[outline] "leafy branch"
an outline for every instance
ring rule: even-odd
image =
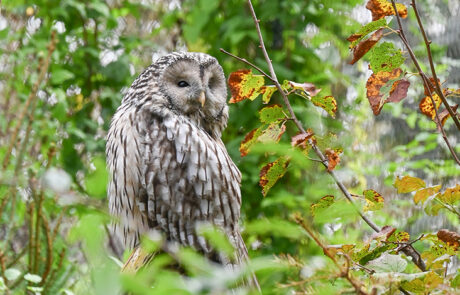
[[[271,60],[266,49],[262,34],[259,25],[260,21],[257,17],[253,7],[252,2],[248,0],[248,3],[255,26],[259,40],[259,46],[261,49],[268,67],[270,75],[268,75],[259,68],[245,59],[232,54],[223,49],[219,49],[224,53],[232,57],[247,64],[260,72],[272,81],[279,92],[288,111],[290,117],[289,119],[293,121],[303,139],[305,139],[318,157],[320,161],[326,169],[327,173],[331,176],[338,187],[359,215],[375,232],[379,233],[382,229],[374,223],[371,219],[364,215],[356,205],[350,193],[334,172],[330,165],[333,160],[329,155],[327,156],[321,151],[312,137],[312,133],[304,128],[294,112],[289,100],[288,96],[291,92],[286,91],[286,88],[281,85],[278,80]],[[425,271],[426,268],[424,262],[420,258],[420,254],[410,245],[402,249],[405,254],[413,258],[412,260],[420,270]],[[272,165],[276,163],[275,162],[270,164]],[[295,85],[291,88],[295,88]],[[298,83],[290,83],[294,84]]]

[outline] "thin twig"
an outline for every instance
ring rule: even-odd
[[[8,166],[12,151],[16,144],[17,137],[25,117],[29,110],[29,107],[33,100],[37,98],[36,95],[41,84],[45,78],[47,74],[52,52],[55,50],[56,38],[56,34],[54,30],[51,34],[51,40],[48,46],[48,52],[47,56],[44,60],[39,66],[39,74],[38,78],[36,82],[33,86],[30,94],[24,105],[24,107],[17,120],[17,123],[13,132],[12,133],[8,147],[2,165],[4,170]]]
[[[430,90],[433,88],[431,83],[421,68],[419,63],[409,43],[408,42],[404,32],[399,14],[396,8],[395,0],[391,0],[396,16],[399,28],[398,34],[400,38],[406,47],[410,56],[422,79],[426,90],[427,89]],[[460,165],[460,161],[452,147],[449,142],[446,134],[441,122],[436,105],[431,93],[429,91],[429,95],[433,106],[435,111],[436,123],[442,134],[442,136],[449,150],[457,164]],[[454,120],[460,131],[460,125],[457,125],[458,119],[457,121],[455,115],[446,101],[446,107]],[[442,91],[438,92],[436,89],[436,92],[443,102],[446,100]],[[435,85],[438,86],[437,77]],[[432,57],[430,60],[430,65],[432,62]],[[430,51],[428,45],[428,51]],[[428,55],[431,56],[431,53]]]
[[[242,62],[247,64],[252,67],[258,71],[266,77],[273,82],[275,82],[271,76],[266,73],[261,69],[255,65],[244,58],[241,58],[227,51],[222,48],[220,48],[220,51]]]
[[[352,276],[349,271],[349,257],[345,256],[347,262],[347,266],[342,266],[328,249],[326,245],[319,239],[311,228],[303,218],[297,213],[294,217],[295,221],[304,229],[320,248],[322,248],[324,254],[331,259],[336,266],[340,271],[340,276],[346,279],[353,287],[358,294],[364,295],[369,294],[363,290],[361,283]]]
[[[436,91],[454,121],[456,125],[458,130],[460,130],[460,123],[454,112],[448,103],[440,86],[439,80],[438,80],[432,56],[430,47],[431,41],[428,40],[427,36],[420,18],[420,15],[417,9],[416,2],[415,0],[411,0],[411,4],[414,10],[419,27],[422,34],[427,51],[429,61],[432,74],[434,81]]]

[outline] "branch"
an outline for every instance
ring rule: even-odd
[[[283,101],[289,112],[291,118],[299,130],[303,134],[307,134],[301,123],[297,118],[293,110],[286,93],[281,87],[280,83],[279,83],[271,61],[266,50],[260,28],[259,21],[256,16],[254,9],[250,0],[248,2],[256,28],[259,37],[260,45],[269,68],[272,80],[280,93],[282,95]],[[328,170],[328,163],[327,159],[314,142],[309,138],[309,143],[314,151],[317,155],[321,161],[326,170],[332,177],[339,188],[345,196],[348,199],[358,212],[361,217],[374,231],[379,232],[380,228],[372,221],[361,213],[355,205],[351,195],[341,181],[337,177],[334,172]]]
[[[259,22],[255,13],[251,0],[248,0],[248,4],[253,18],[259,39],[260,46],[268,66],[271,78],[281,95],[284,103],[289,112],[290,117],[302,134],[307,134],[301,123],[297,118],[293,110],[286,93],[281,87],[280,83],[279,83],[271,61],[267,52],[260,29]],[[328,170],[328,161],[327,159],[315,143],[310,138],[308,142],[321,161],[327,172],[334,180],[336,184],[344,195],[353,206],[360,216],[374,231],[379,232],[381,229],[371,220],[360,211],[355,204],[353,199],[343,183],[339,180],[333,170]],[[425,267],[423,260],[419,261],[420,255],[415,251],[405,251],[406,254],[412,257],[415,264],[423,271],[425,271]]]
[[[344,266],[339,263],[336,259],[333,254],[330,253],[326,245],[318,238],[314,232],[303,218],[297,213],[294,217],[295,221],[306,231],[319,247],[322,248],[324,254],[331,259],[336,266],[340,271],[340,276],[348,280],[355,290],[357,294],[364,295],[369,294],[363,290],[361,283],[352,276],[349,271],[349,258],[345,256],[347,260],[347,264]]]
[[[411,5],[413,6],[414,12],[416,16],[419,27],[422,34],[427,51],[429,61],[432,74],[435,81],[435,86],[436,92],[439,96],[454,121],[456,125],[458,130],[460,130],[460,123],[454,112],[448,103],[440,86],[435,69],[433,60],[430,47],[431,41],[428,40],[427,36],[420,18],[420,16],[416,6],[415,0],[412,0]]]
[[[431,83],[421,68],[419,63],[409,43],[408,42],[404,32],[399,14],[396,8],[395,0],[391,0],[396,16],[399,28],[398,34],[400,38],[405,45],[413,62],[419,73],[423,81],[424,85],[426,89],[431,89],[433,88]],[[438,84],[438,80],[436,76],[429,46],[429,42],[426,38],[426,36],[419,20],[418,11],[416,14],[418,19],[421,30],[427,45],[427,49],[430,62],[430,66],[432,66],[433,77],[435,80],[436,88],[436,92],[443,102],[451,115],[458,129],[460,130],[460,123],[451,109],[446,100],[443,93]],[[449,142],[446,134],[441,122],[435,102],[430,92],[429,95],[435,110],[436,120],[435,122],[440,130],[443,138],[449,150],[457,164],[460,165],[460,161],[452,147]],[[413,1],[414,9],[415,11],[415,4],[414,0]]]
[[[258,71],[266,77],[273,82],[275,82],[271,76],[266,73],[261,69],[255,65],[244,58],[241,58],[227,51],[222,48],[220,48],[220,51],[242,62],[247,64],[252,67]]]

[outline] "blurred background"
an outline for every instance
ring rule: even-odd
[[[207,294],[207,281],[199,278],[180,290],[179,277],[157,266],[155,275],[136,282],[119,277],[120,265],[126,258],[115,237],[109,236],[106,189],[108,177],[105,167],[105,137],[110,121],[126,90],[139,73],[153,61],[167,52],[184,50],[205,52],[216,57],[227,74],[247,66],[220,52],[219,47],[246,59],[267,70],[246,0],[131,1],[75,0],[2,0],[0,6],[0,162],[0,294],[116,294],[122,285],[138,294]],[[448,215],[432,217],[413,205],[410,197],[397,195],[392,185],[396,176],[409,174],[423,178],[427,183],[451,186],[459,182],[460,174],[433,122],[418,112],[418,105],[424,90],[416,76],[409,78],[412,84],[407,99],[397,104],[386,104],[378,118],[374,116],[366,98],[365,82],[371,73],[365,59],[352,66],[347,63],[352,59],[346,38],[372,19],[362,0],[289,0],[272,1],[254,0],[253,4],[259,18],[266,45],[279,79],[314,83],[324,95],[333,95],[338,103],[337,117],[333,119],[300,97],[290,97],[293,107],[300,120],[317,134],[320,148],[339,147],[344,149],[336,172],[350,191],[359,194],[365,189],[374,189],[384,196],[387,204],[382,212],[369,214],[379,226],[390,224],[414,234],[441,227],[458,228],[459,219]],[[258,111],[262,105],[260,98],[252,102],[246,101],[230,106],[230,118],[223,139],[231,156],[243,174],[242,191],[242,226],[250,254],[259,265],[258,275],[265,294],[301,294],[320,289],[331,295],[344,286],[342,282],[322,286],[320,280],[307,286],[291,283],[326,273],[329,262],[322,252],[291,220],[295,211],[309,217],[311,204],[325,195],[341,196],[334,183],[317,161],[291,165],[285,177],[273,187],[264,199],[259,183],[259,169],[276,156],[265,152],[255,152],[241,158],[238,145],[247,133],[258,126]],[[441,82],[450,87],[460,88],[460,5],[459,1],[432,1],[418,1],[427,32],[433,41],[432,48]],[[332,244],[352,243],[365,239],[372,232],[354,213],[340,208],[319,220],[314,221],[315,228]],[[408,19],[403,21],[412,46],[427,70],[426,55],[414,15],[410,11]],[[452,145],[460,152],[455,126],[449,121],[445,127]],[[288,143],[296,130],[289,124],[282,141]],[[217,283],[226,276],[215,272]],[[157,284],[154,290],[146,286],[153,281]],[[406,63],[408,71],[416,72],[410,63]],[[276,93],[271,101],[282,103]],[[396,37],[387,36],[392,40],[402,48]]]

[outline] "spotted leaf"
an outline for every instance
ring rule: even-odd
[[[375,211],[380,209],[383,208],[384,202],[384,198],[377,192],[375,190],[369,189],[370,190],[366,190],[363,192],[367,205],[362,209],[365,211]]]
[[[232,97],[228,103],[234,103],[239,102],[245,99],[253,100],[262,93],[266,91],[266,89],[261,89],[264,84],[264,77],[261,75],[254,75],[251,70],[239,70],[230,74],[228,81]]]
[[[366,8],[370,10],[372,14],[372,19],[373,21],[378,20],[386,16],[395,15],[395,12],[391,2],[390,1],[382,0],[369,0],[367,3]],[[397,3],[396,8],[400,17],[404,18],[407,17],[407,8],[404,4]]]
[[[407,193],[415,191],[426,187],[426,186],[425,182],[421,179],[416,177],[406,176],[405,176],[401,179],[400,180],[399,175],[395,180],[394,186],[398,189],[398,193]]]
[[[260,177],[259,184],[262,188],[262,193],[265,198],[268,192],[276,183],[279,179],[283,177],[286,172],[287,168],[289,164],[289,157],[281,157],[273,162],[269,163],[262,168],[260,172]]]

